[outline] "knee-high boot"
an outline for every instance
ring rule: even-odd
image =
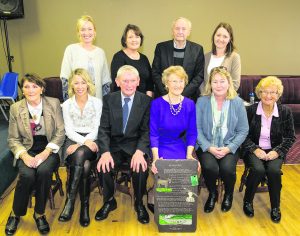
[[[89,177],[82,178],[80,182],[79,189],[80,198],[81,202],[80,216],[80,220],[79,221],[81,226],[85,227],[89,225],[90,223],[89,210],[89,206],[90,188],[90,177],[88,176]]]
[[[80,180],[82,176],[83,167],[79,166],[71,166],[70,169],[70,177],[69,182],[67,188],[67,196],[64,208],[62,212],[59,217],[59,221],[64,221],[62,222],[68,221],[71,219],[74,209],[75,199],[76,201],[76,195],[78,191],[78,188]]]

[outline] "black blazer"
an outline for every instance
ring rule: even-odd
[[[131,155],[133,155],[137,149],[149,155],[149,147],[150,143],[149,138],[149,118],[151,97],[136,91],[126,127],[125,134],[123,134],[122,104],[121,97],[121,92],[117,91],[103,97],[103,106],[101,120],[98,135],[100,153],[101,155],[105,152],[116,152],[122,150]]]
[[[272,119],[270,137],[272,150],[276,151],[279,155],[279,158],[284,159],[287,153],[295,141],[295,134],[293,118],[290,108],[280,104],[278,104],[278,109],[279,117],[273,117]],[[261,130],[261,115],[256,114],[258,104],[253,104],[247,108],[247,113],[249,125],[249,133],[247,137],[242,146],[243,154],[244,156],[248,152],[253,153],[259,146],[259,141]]]
[[[187,41],[184,56],[183,67],[188,75],[188,83],[183,92],[183,96],[191,98],[195,101],[199,95],[199,89],[200,85],[204,79],[204,67],[205,61],[202,46],[191,41]],[[152,68],[152,77],[154,82],[157,95],[160,96],[167,94],[165,87],[162,82],[162,74],[164,70],[170,66],[174,65],[174,59],[173,55],[174,49],[174,43],[173,39],[168,41],[157,44],[153,61]]]

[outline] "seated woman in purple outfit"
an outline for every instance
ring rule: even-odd
[[[157,171],[155,165],[155,161],[159,159],[193,159],[192,153],[195,145],[197,136],[195,103],[190,99],[181,95],[188,81],[188,77],[182,66],[170,66],[169,68],[165,69],[162,76],[162,80],[169,93],[154,100],[151,105],[150,116],[150,140],[153,157],[153,161],[152,170],[155,175]]]

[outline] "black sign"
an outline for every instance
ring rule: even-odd
[[[197,193],[198,189],[198,178],[197,174],[198,162],[195,160],[157,160],[156,165],[158,172],[155,176],[154,196],[155,200],[154,204],[155,208],[155,213],[154,218],[160,232],[192,232],[196,231],[197,221],[197,207],[198,197]]]

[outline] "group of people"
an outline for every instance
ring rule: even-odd
[[[138,51],[143,42],[144,37],[140,29],[134,25],[127,25],[121,39],[123,49],[115,54],[112,61],[110,77],[104,51],[93,44],[96,34],[95,24],[91,16],[84,16],[78,20],[77,29],[80,43],[69,45],[65,51],[61,72],[65,102],[61,106],[57,99],[44,96],[45,84],[37,74],[27,74],[20,80],[24,99],[12,105],[10,112],[8,143],[15,157],[15,163],[19,169],[19,177],[15,192],[12,210],[7,222],[5,230],[6,235],[12,235],[16,232],[20,217],[25,215],[31,191],[35,189],[36,202],[33,216],[40,234],[47,234],[50,228],[45,216],[45,206],[51,183],[52,173],[59,164],[58,150],[63,146],[63,154],[69,170],[66,201],[58,220],[63,222],[71,220],[77,193],[79,192],[81,204],[79,223],[84,227],[90,224],[89,207],[90,190],[89,177],[91,167],[95,162],[101,175],[103,190],[103,205],[94,217],[97,221],[106,219],[111,211],[117,209],[117,203],[114,197],[114,176],[121,165],[126,164],[131,167],[134,192],[134,205],[138,221],[143,224],[149,223],[149,215],[143,203],[148,174],[148,159],[153,158],[151,169],[155,175],[157,171],[155,164],[157,159],[195,159],[194,150],[199,161],[209,194],[203,210],[208,213],[213,211],[217,197],[216,180],[220,177],[224,183],[225,189],[221,210],[225,213],[231,209],[236,178],[236,163],[241,156],[249,163],[250,171],[247,179],[243,210],[248,217],[254,217],[253,199],[260,179],[267,174],[271,204],[271,218],[275,223],[280,221],[281,166],[288,151],[295,139],[292,112],[277,101],[284,91],[281,81],[275,77],[263,78],[255,89],[260,102],[246,108],[243,101],[236,92],[239,87],[241,68],[239,55],[235,51],[234,40],[231,25],[221,22],[215,30],[212,37],[212,51],[204,57],[202,46],[187,40],[191,30],[191,21],[182,17],[175,20],[172,26],[173,40],[160,43],[156,46],[152,69],[146,56]]]

